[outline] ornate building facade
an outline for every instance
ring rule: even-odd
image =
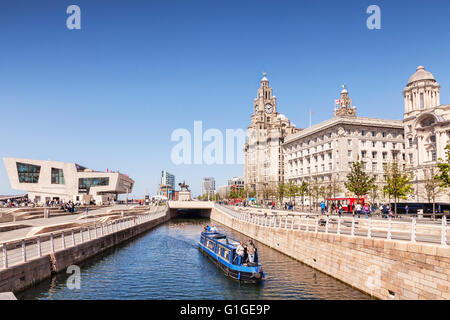
[[[251,116],[251,123],[247,130],[247,139],[244,149],[244,181],[247,188],[256,192],[258,198],[262,200],[264,190],[269,188],[272,189],[276,188],[279,183],[284,181],[284,161],[281,146],[284,141],[285,137],[299,131],[289,120],[286,116],[277,112],[277,102],[265,72],[253,104],[253,113]]]
[[[313,184],[328,185],[332,184],[337,194],[345,193],[344,182],[353,162],[362,160],[366,171],[370,173],[380,182],[383,178],[383,165],[395,160],[403,163],[405,158],[404,147],[403,124],[401,120],[391,120],[361,117],[357,116],[356,109],[352,104],[348,91],[343,87],[340,99],[336,100],[336,107],[334,111],[334,117],[329,120],[325,121],[287,137],[283,146],[283,150],[285,162],[285,181],[295,183],[299,186],[303,181]]]
[[[406,141],[406,151],[408,162],[413,168],[415,177],[414,181],[415,187],[415,193],[410,197],[410,201],[427,202],[430,195],[425,186],[427,181],[436,174],[436,166],[439,158],[445,159],[445,146],[450,143],[450,105],[440,105],[440,86],[431,73],[425,70],[423,66],[419,66],[409,80],[403,92],[405,112],[403,121]],[[449,202],[450,200],[447,193],[441,191],[437,196],[437,202]]]
[[[440,105],[440,86],[431,73],[419,66],[409,80],[403,92],[405,113],[403,120],[393,120],[362,117],[358,116],[345,85],[339,97],[336,101],[333,118],[303,130],[295,128],[285,116],[278,113],[276,109],[276,99],[265,75],[262,80],[257,97],[254,101],[254,111],[251,117],[251,124],[248,128],[248,137],[245,146],[245,163],[244,168],[245,186],[257,191],[260,200],[265,188],[275,189],[280,182],[293,182],[299,185],[304,181],[322,184],[336,184],[342,193],[346,193],[344,182],[353,162],[359,159],[363,160],[366,171],[374,176],[380,185],[384,182],[384,165],[396,160],[405,168],[412,168],[414,175],[414,194],[409,195],[408,202],[429,202],[429,196],[425,187],[426,181],[437,173],[436,168],[439,158],[445,159],[445,146],[450,144],[450,105]],[[436,202],[450,202],[448,192],[441,192],[436,198]]]

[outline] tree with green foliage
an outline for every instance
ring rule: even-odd
[[[283,202],[283,200],[285,196],[286,192],[286,185],[284,183],[280,183],[277,188],[276,195],[277,193],[277,197],[281,205]]]
[[[450,145],[445,146],[446,154],[446,161],[444,161],[440,158],[437,166],[439,170],[439,174],[436,175],[436,177],[441,183],[441,187],[446,188],[450,188]]]
[[[438,179],[437,172],[436,168],[432,168],[430,169],[428,174],[426,170],[425,172],[424,191],[429,203],[433,202],[433,219],[437,218],[436,217],[436,198],[442,191],[441,186],[442,182]]]
[[[375,180],[374,176],[373,178],[363,170],[363,161],[361,160],[353,163],[350,172],[347,176],[347,180],[344,184],[349,191],[354,193],[357,197],[357,202],[364,195],[368,194],[368,193],[373,187]]]
[[[413,175],[411,170],[402,169],[397,161],[384,165],[385,184],[383,188],[384,192],[394,199],[394,213],[397,214],[397,204],[399,199],[407,199],[408,194],[410,194],[414,191],[412,182],[413,178]]]
[[[302,201],[302,211],[304,211],[304,200],[305,196],[308,194],[308,183],[305,181],[303,181],[301,185],[298,188],[298,195],[301,197]]]
[[[292,203],[292,199],[296,197],[298,194],[298,187],[295,183],[291,182],[290,182],[285,185],[286,190],[286,196],[289,197],[289,198]]]

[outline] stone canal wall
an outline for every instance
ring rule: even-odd
[[[374,297],[381,299],[450,299],[450,247],[437,244],[415,243],[408,241],[380,239],[357,236],[278,228],[254,224],[230,215],[218,206],[211,211],[211,219],[223,224],[291,257],[306,264]]]
[[[171,219],[166,209],[160,214],[149,216],[147,220],[144,216],[142,222],[117,231],[106,234],[94,239],[85,241],[74,246],[63,249],[57,250],[29,260],[25,262],[11,266],[5,269],[0,269],[0,292],[4,292],[11,291],[16,292],[24,289],[49,277],[53,274],[63,271],[70,265],[78,264],[87,259],[119,244],[135,237],[144,232]]]

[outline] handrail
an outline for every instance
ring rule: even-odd
[[[93,227],[91,225],[65,229],[54,232],[49,232],[44,234],[1,242],[0,245],[0,269],[6,269],[13,265],[26,262],[31,259],[44,256],[44,255],[71,247],[121,231],[146,222],[154,218],[163,212],[167,213],[167,207],[158,208],[154,211],[149,210],[147,214],[142,214],[120,218],[104,223],[94,223]],[[71,236],[66,237],[67,233]]]
[[[371,238],[380,238],[390,240],[405,240],[413,243],[415,242],[439,244],[443,246],[448,246],[448,238],[447,234],[450,230],[448,226],[446,216],[442,217],[440,224],[419,223],[416,218],[412,218],[411,221],[396,221],[391,218],[387,219],[358,218],[354,216],[336,216],[312,214],[295,215],[264,214],[253,212],[242,212],[220,204],[214,204],[225,213],[239,220],[249,223],[268,227],[329,233],[341,235],[360,236]]]

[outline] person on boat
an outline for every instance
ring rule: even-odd
[[[204,230],[208,232],[211,231],[211,227],[207,225],[204,227]]]
[[[247,247],[248,259],[250,263],[253,263],[254,261],[255,256],[256,248],[253,243],[252,240],[249,240]]]
[[[216,226],[212,226],[211,228],[211,232],[217,232],[218,230]]]
[[[237,260],[237,264],[240,265],[242,264],[244,256],[245,249],[244,246],[244,242],[243,244],[242,240],[236,248]]]

